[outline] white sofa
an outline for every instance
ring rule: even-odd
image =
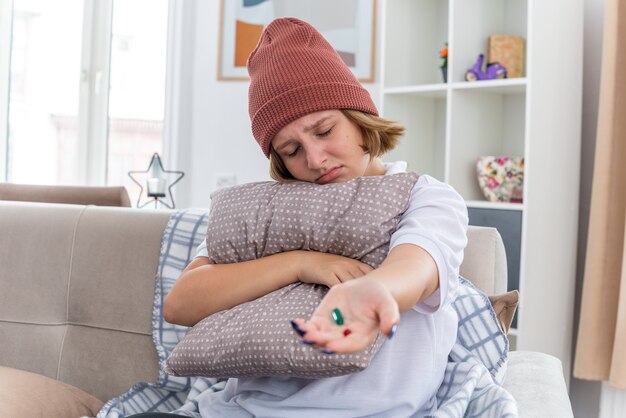
[[[158,371],[157,355],[151,338],[151,319],[154,285],[162,234],[171,212],[91,206],[0,201],[0,416],[10,418],[93,416],[105,401],[126,391],[138,381],[155,381]],[[504,385],[517,400],[521,417],[573,417],[559,359],[544,354],[530,352],[512,352]],[[504,293],[506,285],[506,265],[501,238],[495,229],[471,227],[462,273],[488,294]]]

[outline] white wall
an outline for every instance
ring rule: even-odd
[[[216,174],[229,173],[235,174],[238,183],[263,180],[268,179],[265,158],[251,136],[247,111],[247,82],[234,81],[226,82],[217,81],[218,40],[219,36],[219,1],[182,1],[186,31],[183,35],[183,44],[192,46],[181,57],[184,62],[184,76],[188,81],[190,87],[181,101],[186,104],[185,114],[181,115],[178,143],[178,169],[185,171],[187,175],[181,184],[186,183],[178,192],[179,207],[208,207],[210,193],[215,187]]]
[[[269,180],[268,162],[252,136],[247,108],[248,81],[217,81],[217,73],[219,46],[220,0],[184,0],[183,4],[184,24],[183,41],[180,47],[185,51],[181,57],[184,63],[182,72],[187,81],[180,103],[181,112],[178,131],[176,169],[185,171],[186,175],[177,189],[177,207],[208,207],[210,193],[215,189],[216,177],[222,174],[235,174],[238,184],[255,181]],[[378,84],[366,84],[374,101],[378,100]]]

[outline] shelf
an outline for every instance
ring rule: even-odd
[[[466,204],[468,208],[494,209],[499,210],[506,210],[523,211],[524,207],[523,203],[518,203],[496,202],[485,201],[475,200],[467,200]]]
[[[447,93],[448,85],[444,83],[438,84],[430,84],[420,85],[402,86],[385,88],[384,93],[389,95],[400,94],[409,94],[417,96],[437,98],[445,98]]]
[[[424,85],[439,83],[442,79],[440,66],[442,62],[438,52],[449,40],[448,22],[449,18],[449,2],[440,0],[394,0],[384,2],[386,20],[393,23],[386,26],[385,35],[383,39],[384,59],[384,68],[383,85],[388,86]]]
[[[390,87],[384,88],[384,94],[394,95],[395,94],[408,94],[427,97],[445,98],[449,87],[453,90],[458,91],[470,91],[474,90],[483,92],[501,94],[521,94],[525,93],[527,82],[527,78],[515,78],[513,79],[505,79],[489,80],[470,82],[464,81],[451,83],[451,84],[444,83],[412,85]]]
[[[447,180],[467,201],[480,201],[485,199],[476,179],[476,161],[479,156],[499,156],[524,157],[525,146],[526,102],[526,94],[493,94],[482,88],[466,88],[451,90],[451,118],[448,147],[448,158],[449,175]]]
[[[565,288],[571,296],[576,262],[575,255],[577,215],[570,209],[578,203],[578,176],[580,156],[580,106],[582,70],[579,64],[583,48],[579,22],[583,12],[581,4],[562,0],[553,2],[522,0],[387,0],[382,2],[381,61],[379,100],[382,117],[401,122],[407,129],[397,148],[391,151],[389,160],[406,160],[410,170],[428,174],[451,185],[463,198],[468,208],[469,224],[498,228],[506,251],[507,289],[523,289],[523,295],[509,336],[512,348],[544,350],[561,358],[568,377],[571,357],[571,316],[573,299],[561,297]],[[524,203],[487,202],[476,178],[476,161],[481,156],[522,157],[534,164],[525,166]],[[521,36],[524,40],[522,77],[467,82],[464,75],[482,53],[489,62],[489,38],[493,35]],[[449,49],[447,83],[443,82],[439,52],[446,43]],[[553,179],[557,174],[559,187],[542,187],[541,178]],[[554,162],[558,160],[568,160],[555,173]],[[550,331],[569,323],[561,334]],[[560,72],[554,68],[568,68],[566,77]]]
[[[464,81],[451,83],[452,90],[471,90],[476,89],[482,91],[503,94],[518,94],[526,92],[527,79],[525,78],[500,79],[494,80],[487,80],[471,82]]]
[[[465,71],[475,64],[478,54],[483,53],[488,61],[488,40],[490,35],[499,34],[518,35],[528,40],[527,26],[530,0],[480,0],[464,1],[452,1],[450,52],[450,67],[449,71],[450,81],[464,83]]]
[[[385,115],[393,115],[394,119],[402,122],[406,129],[405,136],[395,148],[386,155],[390,161],[397,160],[407,161],[410,170],[431,175],[439,179],[444,179],[446,130],[447,110],[447,102],[445,94],[439,95],[433,90],[432,94],[415,92],[408,94],[391,94],[385,95],[383,110]]]

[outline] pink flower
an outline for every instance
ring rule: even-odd
[[[508,162],[509,158],[507,157],[500,157],[496,158],[496,163],[501,166],[505,165]]]
[[[500,184],[493,176],[489,176],[488,179],[487,186],[489,189],[493,189],[499,186]]]

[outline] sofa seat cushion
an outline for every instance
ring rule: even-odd
[[[50,418],[76,418],[84,416],[95,416],[104,403],[100,400],[75,387],[41,375],[7,367],[0,367],[0,416],[4,417],[19,418],[45,417]]]
[[[544,353],[527,351],[510,351],[506,376],[503,386],[516,400],[520,417],[537,418],[549,417],[574,418],[563,373],[561,361],[555,357]]]

